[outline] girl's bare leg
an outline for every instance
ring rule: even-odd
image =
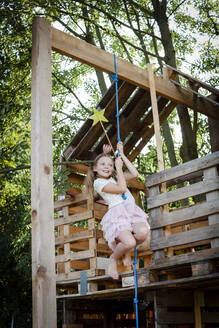
[[[108,268],[107,273],[110,277],[116,280],[119,278],[117,268],[117,262],[114,258],[114,254],[113,253],[110,257],[110,260]]]
[[[143,223],[137,223],[134,225],[133,234],[136,241],[136,246],[144,242],[147,237],[147,236],[150,232],[149,227],[147,224]],[[125,266],[129,266],[132,265],[131,252],[132,251],[127,251],[124,255],[123,263]]]
[[[124,266],[127,266],[128,267],[132,265],[131,252],[132,251],[127,251],[124,255],[123,262]]]
[[[118,279],[117,262],[118,259],[128,252],[130,252],[131,249],[135,247],[136,243],[136,241],[133,235],[130,231],[126,230],[126,231],[121,232],[119,236],[118,237],[119,242],[114,250],[114,251],[110,258],[110,261],[108,269],[108,274],[114,279]]]
[[[136,246],[142,244],[145,240],[150,232],[149,226],[147,224],[143,223],[137,223],[134,225],[133,234],[134,235],[136,242]],[[132,251],[129,251],[124,254],[123,264],[126,266],[128,266],[132,265],[131,252]]]
[[[136,241],[136,245],[138,245],[144,242],[149,235],[150,233],[150,229],[148,224],[144,223],[136,223],[133,228],[133,231],[134,237]]]

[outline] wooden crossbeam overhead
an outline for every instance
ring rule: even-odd
[[[108,73],[114,73],[114,60],[113,55],[86,42],[52,27],[52,49],[62,54],[72,58]],[[219,111],[216,105],[210,103],[204,98],[194,101],[192,92],[175,85],[169,81],[160,77],[155,76],[156,93],[176,103],[196,110],[199,112],[216,119],[219,119]],[[149,85],[148,73],[147,71],[120,58],[117,58],[118,76],[121,79],[144,89],[149,90],[150,86]]]

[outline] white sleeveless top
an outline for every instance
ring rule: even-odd
[[[115,194],[103,192],[102,190],[108,183],[112,183],[117,184],[117,182],[112,177],[108,179],[100,178],[99,178],[94,181],[94,188],[97,192],[107,203],[109,208],[110,208],[119,204],[125,201],[132,201],[133,203],[134,199],[134,198],[131,193],[127,188],[125,194],[125,195],[127,199],[125,200],[122,198],[122,194]]]

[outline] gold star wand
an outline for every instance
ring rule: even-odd
[[[104,127],[102,122],[108,122],[108,121],[104,116],[105,109],[104,109],[101,111],[99,111],[95,108],[93,108],[94,114],[88,118],[93,120],[93,122],[92,126],[96,125],[99,121],[103,129],[107,139],[114,153],[114,150],[109,138],[107,132]]]

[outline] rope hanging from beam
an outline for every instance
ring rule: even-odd
[[[114,59],[115,73],[113,76],[111,73],[111,76],[114,82],[115,82],[116,100],[116,109],[117,127],[117,142],[121,141],[120,136],[119,114],[118,92],[118,76],[117,69],[116,56],[114,53]],[[133,263],[134,265],[134,271],[135,289],[135,296],[133,301],[135,305],[136,319],[136,328],[139,328],[138,313],[138,307],[137,284],[137,273],[136,269],[137,261],[137,249],[135,246],[135,258]],[[122,198],[125,199],[127,199],[126,198],[125,194],[122,194]],[[119,150],[117,156],[119,157]]]

